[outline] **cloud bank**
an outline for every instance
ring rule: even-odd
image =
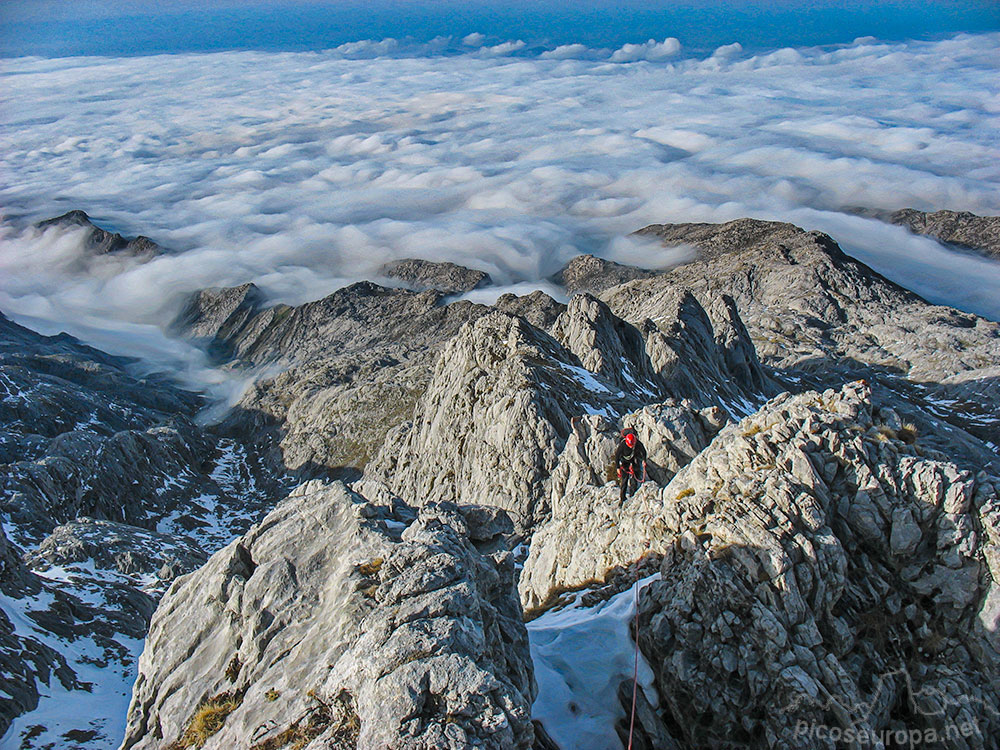
[[[953,263],[935,244],[842,212],[844,206],[948,208],[1000,214],[1000,101],[995,86],[1000,35],[986,34],[933,42],[885,44],[869,39],[838,49],[788,49],[751,57],[733,44],[704,59],[676,59],[676,39],[626,46],[612,52],[571,45],[528,57],[520,41],[491,44],[476,34],[464,39],[469,52],[460,56],[399,57],[395,40],[360,43],[328,52],[282,53],[239,52],[128,58],[13,59],[0,62],[6,104],[0,112],[0,200],[8,221],[0,238],[0,311],[51,330],[66,330],[114,351],[187,359],[185,368],[205,378],[196,356],[177,351],[159,332],[182,295],[198,288],[254,281],[276,299],[293,303],[316,299],[400,256],[447,260],[488,271],[501,286],[538,284],[576,254],[586,252],[653,267],[672,262],[666,253],[622,238],[650,222],[727,220],[743,216],[788,220],[833,234],[849,252],[930,299],[1000,319],[1000,265]],[[129,235],[146,234],[177,253],[138,267],[116,262],[80,270],[78,236],[18,229],[71,208],[83,208],[100,224]]]
[[[612,62],[632,62],[640,60],[658,61],[667,59],[677,54],[681,50],[681,45],[678,39],[671,37],[659,43],[652,39],[642,44],[626,44],[614,52],[610,58]]]

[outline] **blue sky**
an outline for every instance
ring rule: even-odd
[[[960,32],[1000,30],[1000,3],[984,0],[942,0],[870,2],[859,0],[815,0],[806,3],[783,0],[616,0],[577,0],[570,2],[515,0],[368,0],[313,1],[259,0],[255,2],[167,0],[158,3],[133,0],[7,0],[0,5],[0,55],[54,57],[80,55],[124,55],[238,49],[273,50],[323,49],[362,39],[409,38],[421,43],[442,35],[457,40],[472,32],[482,33],[492,42],[521,39],[528,43],[523,54],[570,43],[617,48],[623,43],[677,37],[688,54],[696,54],[736,41],[748,49],[848,43],[860,36],[874,36],[884,40],[929,39]]]

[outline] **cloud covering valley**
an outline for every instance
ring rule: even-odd
[[[1000,104],[996,56],[1000,35],[983,33],[934,42],[879,43],[871,39],[835,49],[784,49],[752,56],[733,44],[706,58],[684,58],[675,38],[597,51],[575,44],[527,55],[517,41],[493,46],[471,37],[464,55],[401,54],[397,43],[368,42],[324,52],[235,52],[122,58],[6,59],[0,65],[6,103],[0,114],[0,310],[39,329],[68,331],[105,348],[186,369],[192,382],[218,381],[195,351],[164,336],[161,330],[186,292],[253,281],[276,300],[294,303],[319,298],[401,256],[447,260],[488,271],[500,286],[532,289],[581,251],[649,267],[668,267],[678,255],[626,237],[633,230],[654,222],[727,220],[744,216],[785,220],[831,233],[853,255],[929,299],[1000,320],[1000,265],[943,249],[932,241],[844,212],[845,206],[967,210],[983,214],[1000,214]],[[27,230],[28,223],[73,209],[85,209],[97,223],[127,235],[146,234],[175,253],[141,266],[112,260],[80,267],[80,233]]]

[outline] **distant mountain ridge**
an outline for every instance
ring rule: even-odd
[[[852,212],[893,224],[905,227],[915,234],[928,236],[955,247],[974,251],[991,258],[1000,260],[1000,216],[981,216],[965,211],[942,210],[933,212],[927,212],[909,208],[892,211],[875,209],[851,208]]]

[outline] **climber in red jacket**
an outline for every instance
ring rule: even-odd
[[[621,488],[620,500],[623,504],[628,494],[634,494],[640,482],[645,481],[647,451],[633,430],[624,430],[623,438],[615,452],[615,464]]]

